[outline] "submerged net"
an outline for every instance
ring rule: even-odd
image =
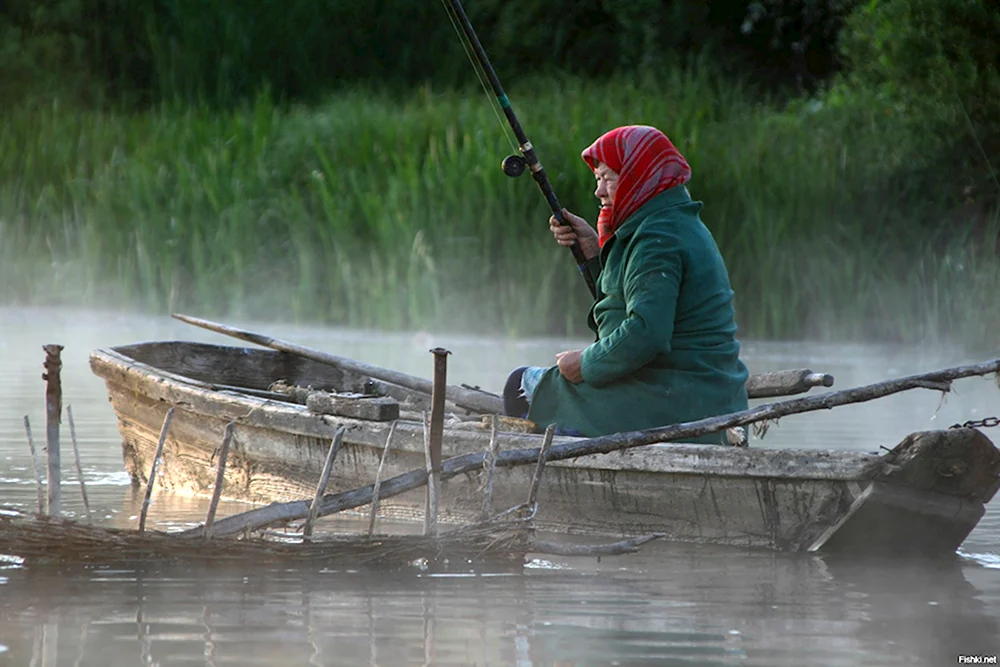
[[[147,531],[142,536],[135,530],[94,525],[26,513],[16,509],[2,508],[0,512],[0,553],[21,558],[27,563],[113,563],[167,561],[192,561],[312,564],[336,568],[401,568],[415,565],[494,566],[521,565],[531,546],[532,532],[522,521],[491,521],[464,526],[435,536],[411,535],[364,535],[360,534],[317,536],[307,539],[293,535],[235,537],[186,537],[159,531]]]

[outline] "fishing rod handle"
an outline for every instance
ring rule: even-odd
[[[596,285],[591,275],[587,269],[588,260],[584,255],[582,250],[578,242],[574,241],[573,245],[569,247],[576,263],[578,269],[586,284],[592,296],[596,299],[597,295]],[[557,215],[557,219],[563,226],[569,226],[561,212]]]
[[[552,213],[560,225],[572,227],[566,219],[563,213],[562,207],[552,188],[544,168],[540,163],[530,142],[524,142],[520,148],[534,179],[544,195]],[[579,244],[576,240],[570,248],[578,269],[585,281],[592,297],[596,298],[597,294],[596,285],[591,275],[587,269],[588,260],[584,255]]]

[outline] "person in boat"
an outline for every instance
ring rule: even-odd
[[[540,426],[556,423],[558,432],[589,437],[680,423],[747,409],[747,368],[740,359],[731,286],[724,261],[712,235],[700,218],[701,202],[693,201],[685,185],[691,176],[690,166],[664,133],[650,126],[623,126],[606,133],[581,153],[598,182],[594,195],[601,202],[596,231],[586,220],[564,209],[567,227],[550,218],[550,230],[562,247],[578,243],[599,291],[587,320],[597,339],[584,349],[560,352],[553,367],[520,367],[511,373],[503,390],[506,414],[529,419]],[[694,440],[709,443],[726,442],[723,434],[714,434]]]

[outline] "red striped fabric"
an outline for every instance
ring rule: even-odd
[[[617,190],[611,207],[601,209],[597,225],[600,245],[603,246],[625,220],[653,197],[663,191],[685,183],[691,178],[690,166],[664,133],[650,126],[633,125],[616,128],[599,137],[594,143],[582,152],[582,157],[592,169],[596,169],[598,161],[605,164],[618,174]]]

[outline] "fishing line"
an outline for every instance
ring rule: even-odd
[[[472,64],[482,88],[488,98],[490,106],[505,137],[514,153],[518,153],[518,145],[509,124],[501,114],[498,101],[487,81],[485,72],[480,62],[474,56],[469,39],[458,23],[458,19],[452,6],[445,0],[441,0],[453,27],[459,37],[466,55]]]
[[[992,178],[1000,191],[1000,178],[997,171],[994,167],[987,152],[985,151],[975,127],[964,103],[956,90],[955,95],[966,121],[972,137],[979,149],[989,171],[989,174]]]
[[[491,106],[499,119],[499,115],[493,101],[500,106],[503,114],[516,140],[512,141],[505,128],[504,134],[518,153],[507,157],[500,163],[504,173],[511,177],[517,177],[530,170],[531,175],[545,197],[554,218],[561,225],[566,226],[570,224],[565,218],[563,211],[544,169],[533,147],[516,116],[484,49],[459,0],[446,0],[446,9],[453,26],[460,34],[467,56],[472,62],[482,85],[486,88],[485,76],[492,91]],[[592,296],[597,297],[597,289],[593,276],[588,270],[588,261],[578,243],[574,242],[569,248],[580,272]]]

